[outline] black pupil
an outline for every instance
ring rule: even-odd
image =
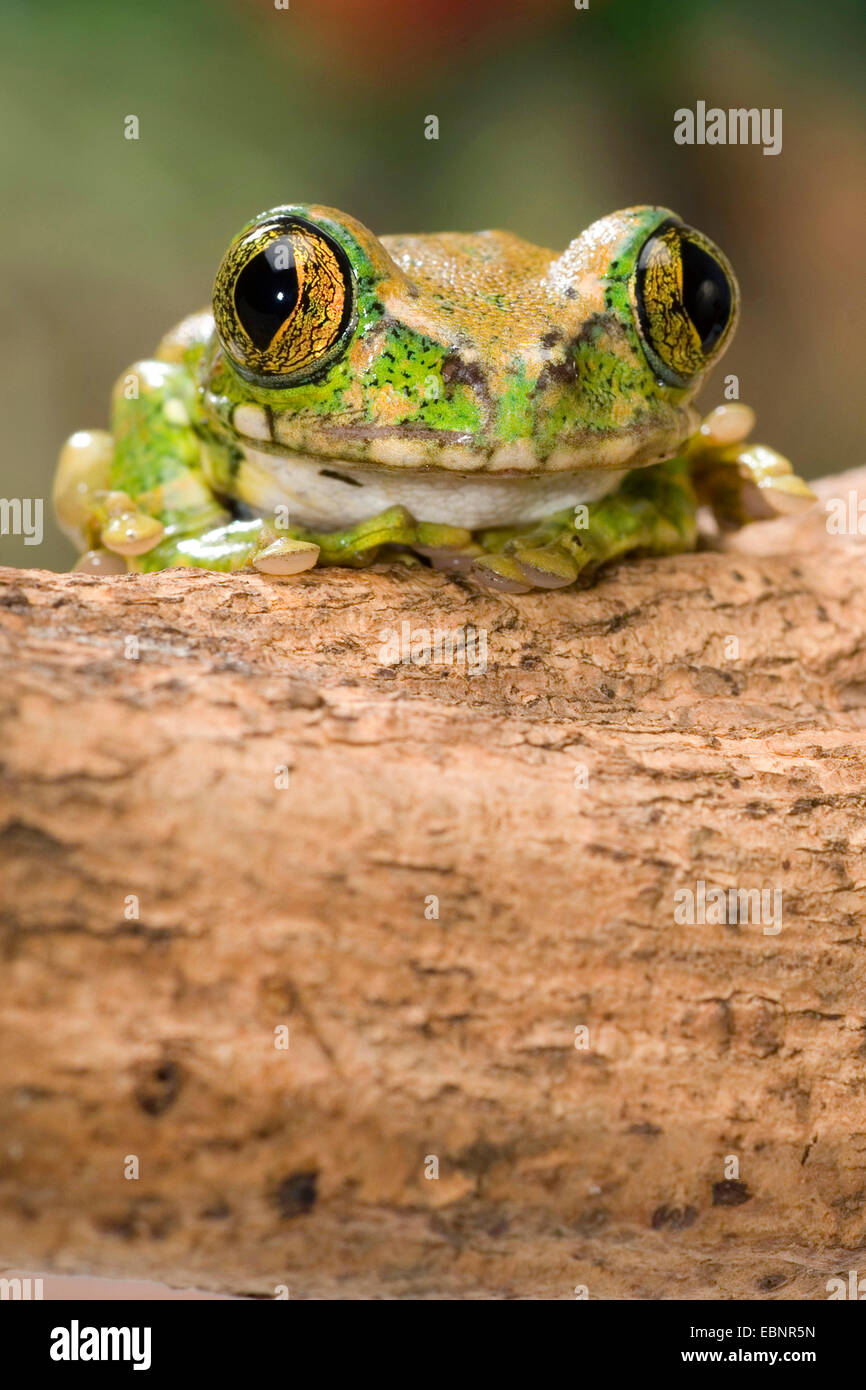
[[[239,321],[256,348],[265,351],[276,333],[294,309],[298,298],[298,281],[291,239],[286,235],[273,242],[251,259],[237,277],[234,292],[235,306]]]
[[[702,352],[707,353],[720,338],[729,320],[731,309],[731,291],[726,275],[717,261],[700,246],[683,237],[681,248],[683,275],[683,304],[700,337]]]

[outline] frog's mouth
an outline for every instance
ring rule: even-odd
[[[593,501],[614,489],[628,470],[671,458],[696,427],[699,416],[689,405],[671,405],[663,412],[607,433],[585,430],[561,436],[552,452],[542,460],[528,438],[484,450],[474,435],[412,426],[342,425],[309,427],[296,415],[245,402],[234,409],[231,424],[244,456],[234,481],[234,494],[251,508],[268,515],[276,505],[287,505],[296,524],[314,529],[353,525],[392,505],[403,505],[420,521],[457,525],[470,529],[531,522],[580,503]]]
[[[432,469],[462,473],[521,474],[615,470],[638,467],[671,458],[697,426],[699,416],[691,405],[673,403],[615,429],[597,430],[586,428],[560,434],[554,448],[543,458],[530,438],[488,445],[472,434],[413,425],[402,426],[366,424],[310,425],[293,412],[283,412],[264,405],[247,403],[236,406],[231,415],[231,431],[252,448],[285,457],[297,455],[405,470]]]

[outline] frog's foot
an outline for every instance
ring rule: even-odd
[[[214,526],[210,518],[196,525],[183,525],[171,514],[167,525],[139,509],[126,494],[90,491],[81,522],[90,547],[76,566],[91,573],[115,573],[128,569],[146,573],[172,567],[192,567],[231,572],[251,568],[271,576],[289,578],[318,564],[358,567],[370,565],[383,551],[400,550],[408,562],[414,550],[442,569],[467,568],[482,551],[466,529],[417,522],[404,507],[394,507],[351,528],[331,532],[279,527],[263,518],[229,520]]]
[[[483,531],[476,536],[484,553],[473,561],[468,577],[485,588],[496,592],[523,593],[535,588],[557,588],[569,586],[580,576],[589,577],[605,564],[626,554],[665,555],[693,549],[696,541],[696,501],[686,461],[679,459],[630,473],[614,492],[594,503],[576,507],[573,512],[560,513],[533,527]]]
[[[454,570],[468,567],[481,549],[473,543],[470,531],[452,526],[417,522],[405,507],[395,506],[346,530],[319,532],[297,528],[285,533],[318,548],[320,564],[359,567],[373,563],[383,549],[395,547],[404,551],[414,551],[428,559],[436,567]]]
[[[113,436],[107,430],[78,431],[66,443],[61,451],[53,492],[54,503],[61,525],[82,549],[87,549],[87,565],[80,563],[76,568],[109,573],[104,557],[108,553],[121,557],[140,555],[154,548],[163,537],[165,528],[161,520],[138,508],[128,493],[111,489],[111,467],[115,444]],[[127,567],[122,563],[113,567],[113,572],[120,572]],[[103,556],[102,563],[92,560],[93,556]]]
[[[164,529],[154,519],[139,512],[128,495],[111,489],[111,470],[115,444],[113,436],[105,430],[81,430],[72,435],[63,446],[59,459],[53,490],[53,500],[59,521],[66,532],[88,556],[102,555],[111,552],[117,555],[140,553],[158,542]],[[85,565],[80,561],[77,568],[99,568],[95,563]],[[122,561],[114,570],[119,572],[126,568]]]
[[[532,537],[514,536],[507,541],[500,552],[481,556],[474,561],[469,571],[469,577],[482,587],[493,592],[510,593],[525,593],[534,588],[552,589],[569,586],[577,579],[581,566],[569,550],[564,534],[563,542],[544,545],[532,545]]]
[[[129,567],[146,572],[177,565],[234,571],[249,567],[271,576],[289,578],[318,564],[354,567],[363,567],[373,563],[382,551],[401,550],[406,561],[414,550],[440,567],[452,569],[469,566],[481,550],[466,529],[417,522],[405,508],[395,506],[346,530],[318,532],[298,527],[279,528],[265,519],[236,520],[216,527],[166,535],[153,546],[128,560]]]
[[[699,502],[710,505],[720,529],[736,529],[750,522],[798,512],[811,506],[816,497],[806,483],[795,474],[789,460],[765,445],[746,442],[755,422],[754,411],[740,403],[715,408],[704,420],[698,432],[689,441],[686,449]]]
[[[61,526],[86,556],[81,566],[96,572],[109,573],[106,555],[118,556],[129,569],[156,569],[189,562],[179,556],[182,539],[198,537],[230,520],[230,514],[218,503],[201,470],[202,446],[185,403],[191,401],[193,386],[183,369],[161,362],[139,361],[115,388],[112,412],[113,430],[76,431],[61,451],[54,488],[54,503]],[[135,391],[127,396],[128,384],[135,383]]]

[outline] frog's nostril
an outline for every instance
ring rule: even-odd
[[[234,291],[235,306],[239,322],[255,346],[263,352],[268,348],[275,335],[297,307],[299,292],[298,276],[292,244],[288,237],[281,237],[251,259],[238,275]]]

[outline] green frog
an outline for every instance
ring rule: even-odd
[[[755,417],[740,403],[720,406],[702,421],[691,403],[706,373],[728,347],[738,319],[739,291],[732,268],[717,246],[666,208],[640,205],[602,217],[557,254],[503,231],[377,237],[353,218],[330,208],[307,204],[275,207],[247,224],[230,244],[216,277],[211,308],[186,318],[117,382],[110,431],[79,431],[63,447],[53,493],[60,522],[84,554],[77,567],[98,573],[186,566],[291,576],[318,564],[363,566],[391,555],[464,574],[487,589],[512,593],[563,587],[628,553],[664,555],[695,548],[699,506],[709,504],[723,528],[810,504],[813,495],[779,453],[747,440]]]

